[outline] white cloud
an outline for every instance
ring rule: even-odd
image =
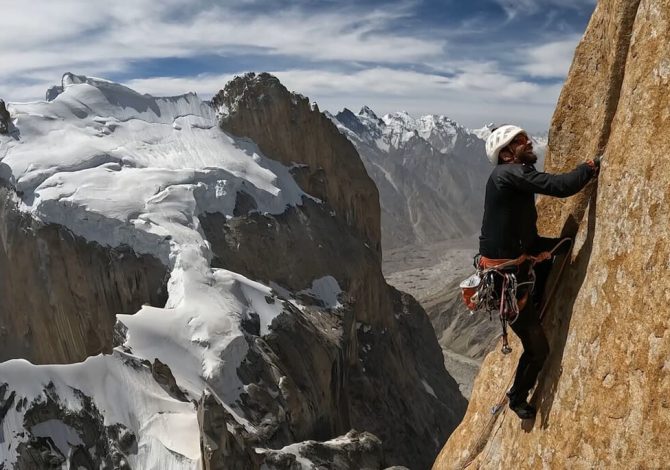
[[[491,72],[488,78],[494,83],[502,83],[502,89],[480,86],[472,86],[465,75],[450,79],[435,75],[381,68],[352,73],[343,73],[308,70],[294,70],[275,73],[287,88],[299,90],[318,103],[321,109],[336,112],[345,106],[356,111],[365,104],[380,114],[403,110],[415,115],[432,114],[446,114],[467,127],[480,127],[489,122],[516,122],[533,132],[546,131],[561,88],[560,84],[543,86],[518,82],[502,73],[495,77]]]
[[[565,39],[551,42],[534,47],[526,51],[527,55],[527,63],[522,66],[522,70],[535,77],[552,78],[562,78],[566,76],[573,59],[575,49],[581,38],[581,35],[574,35]]]
[[[287,64],[273,71],[289,88],[310,96],[328,109],[335,111],[347,103],[356,106],[367,104],[386,111],[405,109],[414,113],[446,113],[468,125],[480,125],[485,121],[513,121],[515,116],[501,118],[508,113],[541,122],[535,128],[545,128],[561,87],[519,79],[518,74],[559,80],[566,75],[577,36],[525,49],[500,63],[484,56],[467,61],[453,59],[446,40],[412,33],[399,33],[391,27],[396,22],[412,18],[416,1],[402,0],[378,8],[345,6],[310,14],[304,9],[309,0],[254,13],[234,9],[228,1],[196,0],[186,10],[181,0],[117,0],[101,8],[98,3],[85,0],[32,0],[29,6],[14,2],[3,11],[3,26],[0,30],[0,54],[4,59],[0,72],[0,97],[13,101],[44,98],[45,89],[58,82],[64,71],[106,78],[131,71],[131,66],[150,59],[222,56],[234,62],[223,67],[218,63],[211,68],[236,69],[237,58],[250,54],[276,57],[272,62]],[[207,99],[222,87],[233,75],[208,73],[183,77],[136,78],[126,83],[139,91],[161,95],[171,95],[194,91]],[[498,0],[510,8],[536,9],[543,5],[558,4],[559,0]],[[407,70],[406,64],[415,64],[424,70],[434,67],[435,73]],[[565,0],[569,5],[588,4],[593,0]],[[503,68],[516,63],[517,69]],[[470,30],[476,22],[462,27]]]
[[[575,10],[592,9],[598,0],[496,0],[505,11],[509,19],[519,16],[534,14],[548,7],[555,7],[577,9]]]
[[[16,2],[3,10],[3,26],[0,30],[0,54],[3,58],[0,80],[19,75],[27,75],[34,79],[34,73],[80,71],[84,67],[86,73],[103,74],[137,60],[214,54],[241,54],[252,48],[259,54],[294,56],[307,60],[396,62],[420,60],[442,54],[444,42],[384,32],[387,25],[408,14],[406,2],[376,10],[358,11],[347,9],[309,14],[298,8],[284,7],[251,15],[231,9],[226,3],[217,4],[201,1],[189,3],[189,11],[184,11],[183,1],[118,0],[103,7],[86,0],[65,0],[59,3],[48,0],[33,0],[29,5]],[[178,15],[179,21],[171,20],[172,15]],[[189,16],[198,6],[201,11]]]
[[[434,74],[380,67],[350,72],[327,71],[315,69],[301,69],[272,71],[288,89],[305,95],[318,103],[321,110],[328,110],[335,113],[346,106],[356,110],[366,104],[381,114],[400,110],[404,110],[417,115],[436,113],[445,114],[470,127],[480,127],[487,122],[518,122],[531,131],[545,131],[548,127],[548,122],[560,92],[560,85],[543,86],[516,80],[512,77],[495,71],[491,64],[484,65],[472,63],[470,71],[462,70],[460,74],[450,78]],[[220,74],[178,78],[168,77],[132,80],[125,84],[141,92],[162,95],[173,95],[195,90],[202,98],[209,98],[220,89],[232,78],[233,74]]]
[[[416,115],[431,114],[446,114],[467,127],[480,127],[489,122],[517,122],[534,133],[548,129],[550,118],[560,93],[561,85],[539,85],[517,80],[513,77],[497,72],[491,64],[484,65],[472,63],[469,70],[462,69],[455,77],[447,78],[432,74],[398,70],[381,67],[350,73],[327,72],[315,70],[298,70],[273,72],[287,88],[299,91],[318,103],[321,109],[336,112],[346,106],[355,111],[366,104],[380,114],[404,110]],[[484,76],[478,72],[483,69],[489,70]]]

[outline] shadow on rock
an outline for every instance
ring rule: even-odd
[[[521,429],[526,433],[530,433],[533,429],[535,425],[536,419],[535,418],[531,419],[521,420]]]
[[[0,161],[0,187],[4,187],[10,189],[14,189],[14,179],[13,175],[12,170],[8,165]]]
[[[549,423],[549,418],[560,379],[563,371],[561,364],[568,335],[575,302],[585,278],[591,256],[596,225],[596,210],[597,190],[596,186],[588,200],[587,224],[585,241],[574,260],[566,271],[555,293],[555,299],[561,299],[549,308],[547,317],[543,320],[543,326],[550,343],[550,367],[540,376],[540,380],[531,401],[537,404],[541,414],[541,427],[546,428]],[[570,217],[563,227],[562,236],[569,236],[574,238],[578,231],[579,223],[576,219]],[[553,283],[556,273],[553,273],[549,283]]]

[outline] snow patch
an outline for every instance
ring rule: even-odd
[[[299,292],[299,294],[306,294],[320,301],[327,309],[334,309],[339,308],[343,305],[339,301],[339,297],[342,291],[336,279],[332,276],[327,276],[314,280],[310,288]]]
[[[164,98],[141,95],[121,85],[103,80],[67,74],[63,80],[64,91],[52,101],[11,105],[21,140],[0,135],[0,153],[3,163],[9,166],[19,191],[23,192],[22,208],[44,222],[61,224],[87,239],[109,246],[130,245],[139,253],[153,254],[166,262],[174,244],[202,243],[195,218],[201,213],[217,211],[232,216],[238,191],[242,189],[254,198],[260,212],[281,213],[290,205],[297,205],[305,195],[292,178],[287,167],[264,156],[252,141],[227,135],[219,129],[214,110],[193,94]],[[172,243],[166,243],[162,238],[172,236]]]

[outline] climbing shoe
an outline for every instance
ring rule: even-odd
[[[510,402],[509,406],[511,410],[515,412],[521,419],[533,419],[536,415],[536,409],[525,401],[514,402]]]
[[[536,414],[536,409],[531,405],[527,403],[526,399],[518,397],[508,391],[507,396],[509,400],[509,408],[513,411],[522,419],[533,419]]]

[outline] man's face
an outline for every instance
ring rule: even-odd
[[[537,161],[537,156],[533,151],[532,142],[524,132],[516,136],[508,145],[509,148],[514,158],[514,162],[525,164],[535,164]]]

